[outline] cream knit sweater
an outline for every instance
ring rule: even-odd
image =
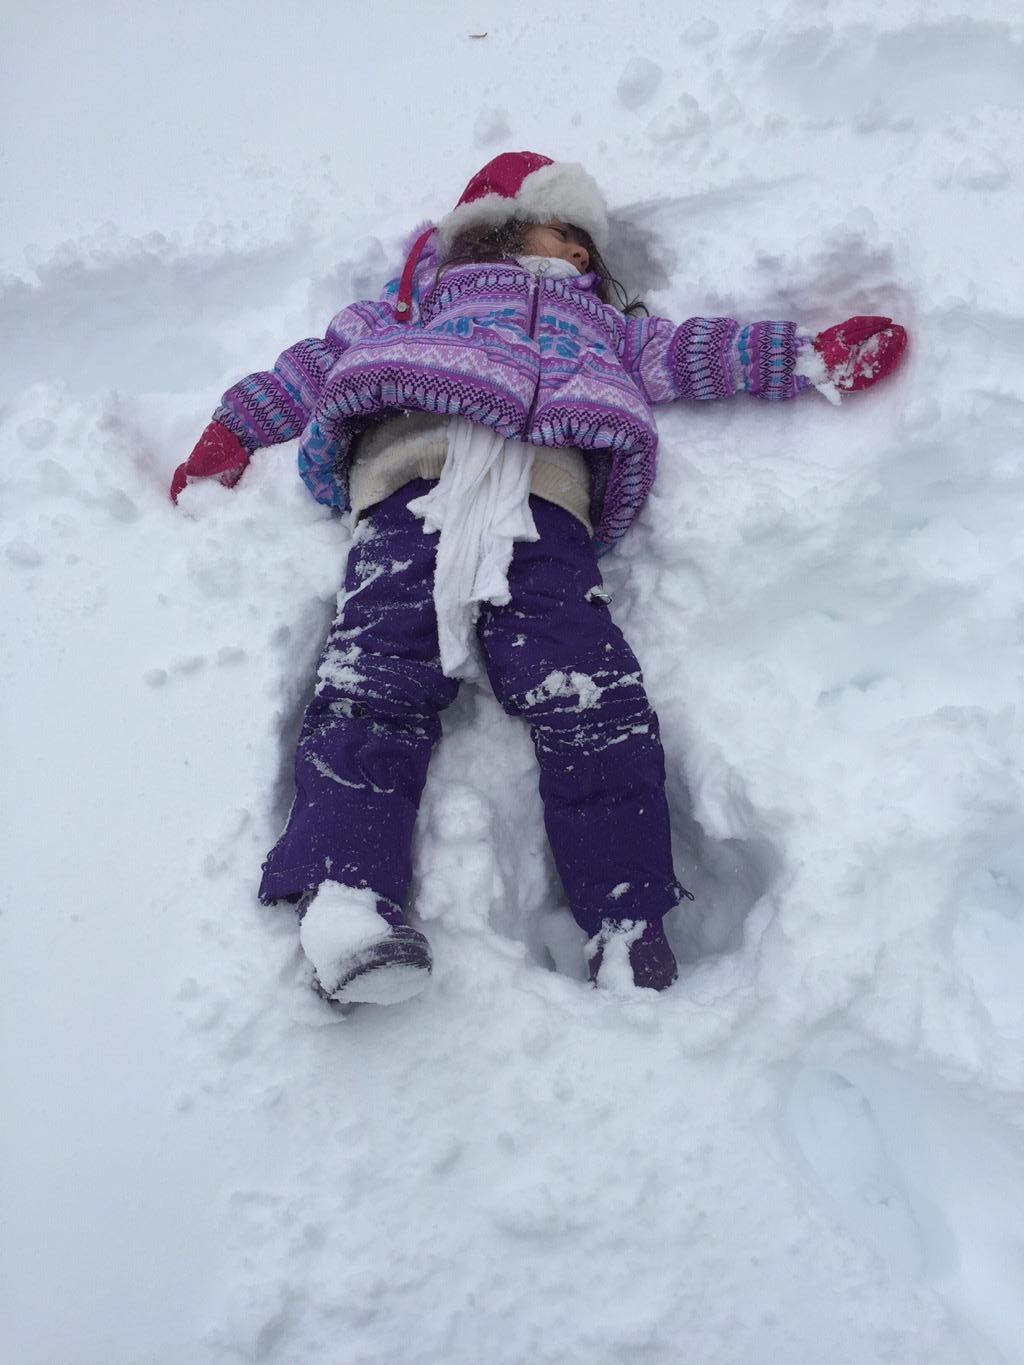
[[[432,414],[410,412],[376,425],[362,437],[352,463],[350,477],[350,498],[353,511],[357,519],[373,506],[415,478],[438,480],[447,455],[449,418]],[[530,490],[532,494],[563,508],[578,519],[590,534],[590,484],[587,464],[582,454],[573,448],[536,447]]]

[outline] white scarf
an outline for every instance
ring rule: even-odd
[[[533,447],[505,439],[488,428],[456,417],[449,425],[447,457],[439,480],[429,492],[409,503],[409,510],[423,519],[425,532],[439,531],[434,586],[441,665],[446,677],[474,677],[479,669],[471,656],[472,631],[482,602],[502,605],[510,601],[507,574],[515,540],[536,540],[538,535],[528,503],[534,455]]]
[[[439,532],[434,584],[441,666],[446,676],[466,678],[477,676],[479,669],[473,653],[473,629],[482,603],[505,605],[509,600],[508,571],[515,541],[535,541],[539,536],[528,504],[535,451],[532,445],[503,438],[489,428],[457,417],[449,422],[447,454],[440,479],[429,492],[409,503],[409,510],[424,520],[424,532]],[[540,257],[519,257],[519,263],[531,273],[559,278],[579,273],[570,262]]]

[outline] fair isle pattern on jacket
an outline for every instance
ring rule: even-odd
[[[379,300],[354,303],[336,315],[323,338],[300,341],[280,355],[272,371],[254,373],[230,388],[214,415],[251,450],[300,437],[299,471],[315,499],[342,509],[348,508],[348,471],[355,438],[370,425],[406,410],[457,416],[486,425],[506,437],[541,446],[580,448],[591,463],[591,518],[600,552],[614,545],[631,525],[654,483],[658,438],[651,407],[679,399],[703,401],[745,392],[770,401],[793,398],[809,382],[794,373],[802,342],[791,322],[758,322],[745,327],[728,318],[691,318],[678,325],[659,317],[628,318],[596,297],[597,277],[538,278],[513,262],[456,265],[439,276],[437,256],[428,248],[415,271],[411,322],[397,323],[392,308],[399,281],[389,282]]]

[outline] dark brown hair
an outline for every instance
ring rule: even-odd
[[[515,219],[509,219],[497,227],[481,227],[465,231],[454,240],[451,254],[439,268],[437,278],[447,269],[456,265],[511,260],[523,253],[523,230],[534,225]],[[639,298],[630,299],[623,285],[612,276],[592,238],[585,230],[567,223],[569,229],[586,251],[589,259],[588,270],[600,276],[601,281],[595,292],[601,300],[626,315],[647,314],[648,310]]]

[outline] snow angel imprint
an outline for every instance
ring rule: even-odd
[[[502,707],[531,725],[548,838],[571,912],[583,931],[591,981],[667,989],[677,968],[661,920],[687,894],[673,871],[662,746],[639,666],[605,604],[597,560],[627,532],[654,483],[657,442],[654,405],[746,395],[774,403],[815,387],[830,397],[866,387],[894,369],[906,341],[904,330],[884,317],[855,318],[812,337],[792,322],[693,317],[676,325],[629,302],[604,265],[609,223],[600,190],[582,168],[525,151],[499,155],[473,177],[454,209],[414,238],[402,269],[377,298],[338,311],[323,335],[290,345],[270,371],[251,374],[230,388],[171,487],[174,500],[194,478],[236,483],[255,449],[299,437],[299,472],[315,499],[350,513],[357,524],[338,615],[327,642],[295,754],[296,795],[285,829],[264,863],[261,899],[295,903],[316,989],[332,1002],[397,1002],[424,989],[433,967],[429,943],[406,918],[414,824],[441,717],[463,678],[483,668]]]

